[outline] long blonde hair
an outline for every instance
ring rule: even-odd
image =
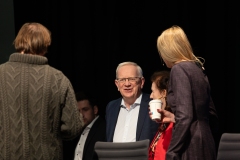
[[[191,45],[185,33],[182,28],[176,25],[173,26],[163,31],[157,40],[157,48],[161,57],[169,62],[173,64],[178,61],[180,60],[193,61],[198,62],[203,68],[203,64],[205,60],[201,57],[196,57],[193,52]],[[202,63],[200,60],[201,58],[203,61]]]

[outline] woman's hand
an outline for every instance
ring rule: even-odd
[[[161,120],[156,119],[155,121],[154,119],[155,122],[160,123],[168,123],[172,122],[175,123],[175,118],[174,114],[166,110],[165,109],[166,105],[166,101],[165,98],[161,98],[162,104],[162,108],[164,109],[160,109],[156,110],[161,114]],[[151,120],[152,118],[152,112],[150,110],[150,106],[149,109],[149,116]]]
[[[156,123],[168,123],[172,122],[175,123],[175,118],[174,114],[166,110],[162,109],[158,109],[157,111],[161,114],[161,120]]]

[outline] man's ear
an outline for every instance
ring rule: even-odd
[[[145,82],[145,78],[143,76],[141,79],[141,88],[142,90]]]
[[[96,105],[93,107],[94,115],[96,115],[98,114],[98,107]]]
[[[116,79],[115,81],[115,84],[119,92],[119,90],[118,83]]]

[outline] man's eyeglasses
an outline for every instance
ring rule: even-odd
[[[127,78],[117,78],[116,80],[120,83],[124,84],[126,81],[127,79],[129,83],[136,83],[138,80],[139,79],[143,77],[129,77]]]

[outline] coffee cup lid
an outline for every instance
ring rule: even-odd
[[[154,99],[150,101],[149,104],[152,103],[153,103],[156,102],[154,103],[159,102],[157,103],[161,102],[159,103],[163,102],[159,99]]]

